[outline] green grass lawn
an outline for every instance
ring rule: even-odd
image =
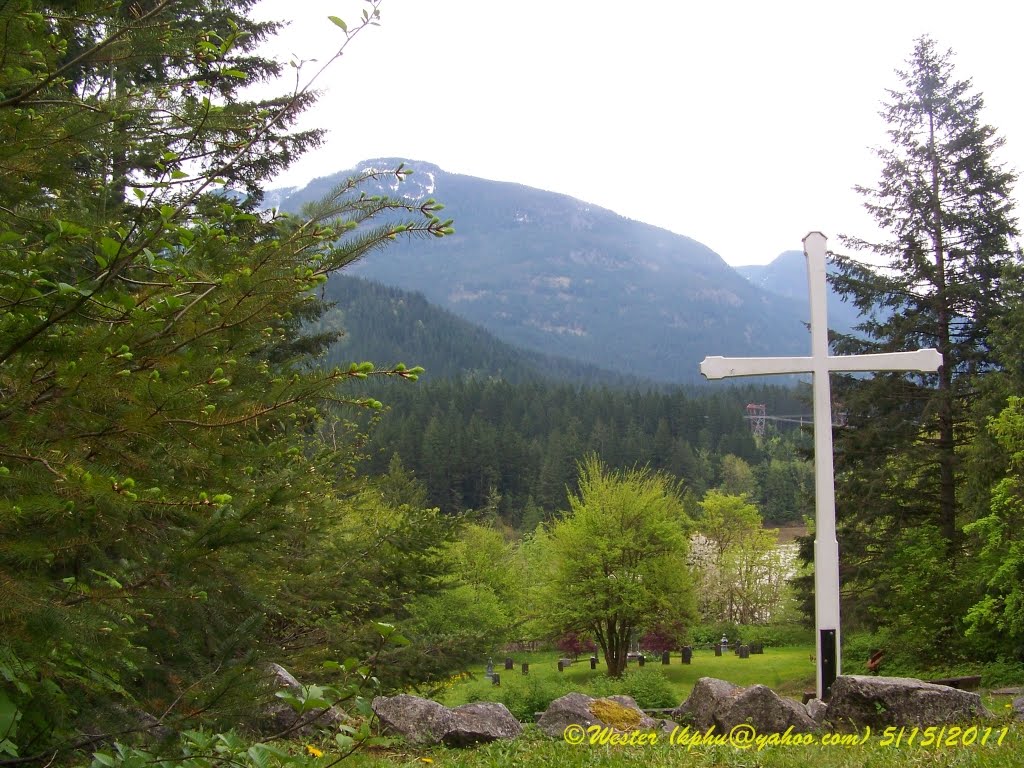
[[[504,658],[495,659],[495,669],[500,675],[501,687],[495,687],[484,676],[485,664],[470,670],[470,676],[456,683],[437,699],[449,707],[480,700],[503,701],[507,706],[526,695],[537,701],[549,693],[551,700],[572,690],[599,696],[621,693],[633,694],[642,708],[677,706],[687,697],[699,677],[717,677],[744,686],[760,683],[768,686],[780,694],[799,699],[804,691],[815,688],[815,666],[811,659],[814,652],[813,646],[766,648],[763,655],[751,655],[749,659],[742,659],[730,652],[717,658],[711,650],[695,650],[691,665],[682,664],[679,653],[673,653],[670,665],[662,665],[660,660],[647,662],[640,677],[637,663],[631,663],[622,682],[607,679],[603,663],[599,662],[596,670],[591,670],[588,656],[581,656],[578,661],[561,673],[557,671],[558,652],[510,654],[516,663],[512,671],[504,670]],[[646,682],[651,694],[660,695],[660,700],[643,701],[643,697],[629,690],[631,684],[642,694]],[[521,671],[522,661],[529,662],[529,674],[524,676]],[[668,700],[663,699],[665,686],[671,693]],[[657,677],[663,678],[666,685],[658,686]],[[538,703],[536,711],[545,709]],[[522,719],[523,712],[514,712]]]
[[[861,733],[862,743],[850,746],[824,745],[820,733],[812,744],[740,748],[733,745],[688,747],[672,743],[663,735],[656,744],[641,746],[617,746],[585,743],[577,746],[546,737],[528,722],[520,739],[465,749],[407,747],[399,741],[392,747],[358,753],[344,762],[353,768],[396,768],[400,766],[431,766],[450,768],[489,768],[503,766],[588,768],[630,766],[666,766],[752,768],[893,768],[907,766],[914,768],[1021,768],[1024,764],[1024,725],[1010,721],[1010,697],[982,696],[997,718],[990,723],[980,723],[972,745],[952,742],[929,746],[918,744],[883,744],[884,733]],[[765,653],[741,660],[732,653],[716,658],[711,650],[695,650],[692,665],[683,665],[677,652],[668,666],[651,661],[639,675],[633,663],[623,681],[609,681],[600,666],[592,671],[586,656],[560,674],[557,669],[558,652],[514,654],[515,668],[506,672],[502,658],[495,658],[495,669],[501,676],[500,688],[483,678],[484,665],[472,670],[468,677],[455,679],[437,699],[450,706],[478,700],[505,700],[510,709],[533,712],[544,709],[542,702],[575,690],[597,696],[626,691],[631,684],[647,695],[668,693],[674,707],[685,699],[699,676],[718,677],[742,686],[760,683],[798,700],[804,691],[814,688],[815,667],[811,659],[812,647],[765,648]],[[519,668],[523,660],[530,663],[529,675],[523,676]],[[990,727],[986,745],[980,743],[985,727]]]
[[[987,746],[945,746],[938,748],[881,746],[881,739],[872,737],[863,745],[847,747],[816,744],[801,746],[769,746],[760,751],[755,748],[747,750],[726,746],[689,749],[669,744],[666,739],[652,746],[621,747],[592,745],[571,746],[560,740],[549,739],[530,725],[520,739],[461,750],[434,747],[429,749],[397,748],[355,755],[344,763],[352,768],[394,768],[398,766],[444,768],[503,768],[507,766],[585,768],[653,767],[684,766],[695,768],[727,766],[731,768],[904,768],[1019,768],[1024,762],[1024,733],[1019,725],[1009,726],[1000,747],[991,742],[1004,726],[997,726]]]

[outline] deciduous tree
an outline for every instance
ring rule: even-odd
[[[569,495],[570,513],[550,526],[545,538],[547,570],[543,575],[541,611],[552,634],[574,631],[595,638],[602,651],[609,675],[617,677],[625,671],[627,651],[634,632],[645,626],[693,620],[693,586],[687,562],[689,521],[683,512],[679,485],[664,475],[645,469],[611,471],[592,455],[579,463],[579,491]]]

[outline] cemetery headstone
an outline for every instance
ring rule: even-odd
[[[494,673],[494,668],[493,661],[489,659],[486,667],[485,676],[489,679],[493,679]]]
[[[722,655],[722,646],[720,645],[715,645],[714,648],[715,656],[717,657],[721,657]]]
[[[751,643],[750,650],[751,654],[763,654],[764,650],[763,649],[763,643]]]
[[[693,650],[691,646],[683,646],[681,654],[682,664],[691,664],[693,654]]]
[[[514,660],[510,657],[505,657],[505,671],[512,670],[514,667]]]
[[[645,663],[645,657],[642,653],[638,657],[638,664],[640,668],[644,667]]]
[[[523,675],[527,675],[529,670],[529,665],[527,662],[523,662],[521,667]]]
[[[559,672],[563,672],[564,668],[563,661],[558,659],[557,666]]]
[[[749,659],[750,653],[750,649],[748,645],[742,645],[738,647],[738,655],[740,659]]]
[[[495,672],[492,676],[492,685],[495,686],[499,686],[500,688],[500,674],[496,673]]]
[[[662,665],[670,665],[670,652],[666,650],[662,654]]]
[[[597,666],[598,658],[595,656],[591,656],[589,662],[590,660],[590,666],[591,670],[595,670]]]

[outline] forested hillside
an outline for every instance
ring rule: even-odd
[[[725,386],[715,393],[705,389],[665,392],[580,387],[549,381],[514,383],[483,378],[469,378],[387,388],[388,411],[374,427],[368,446],[370,472],[384,472],[393,454],[426,485],[429,502],[448,512],[488,509],[514,527],[527,531],[566,508],[566,493],[576,482],[578,460],[592,452],[613,468],[648,467],[677,477],[694,500],[701,498],[708,489],[723,486],[733,493],[745,493],[758,502],[762,515],[772,523],[799,523],[813,512],[811,468],[805,453],[809,436],[794,426],[780,434],[771,428],[766,439],[755,440],[745,415],[747,402],[765,403],[771,412],[797,413],[806,408],[796,389]]]
[[[353,360],[403,362],[423,367],[422,381],[428,381],[469,375],[515,382],[535,381],[543,379],[593,385],[628,386],[652,386],[624,371],[615,371],[526,350],[502,342],[489,332],[429,302],[422,294],[406,291],[348,275],[337,274],[323,287],[322,297],[333,306],[308,327],[319,332],[341,332],[341,337],[330,346],[320,363],[325,366],[346,365]]]

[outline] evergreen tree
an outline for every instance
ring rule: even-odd
[[[858,187],[866,207],[889,238],[877,243],[847,236],[845,245],[883,259],[884,267],[876,270],[849,257],[836,257],[841,272],[832,282],[867,315],[856,336],[840,337],[834,344],[839,353],[889,352],[924,347],[937,347],[943,363],[936,375],[881,374],[869,380],[837,376],[836,395],[848,415],[848,424],[837,433],[837,477],[845,587],[860,594],[870,593],[888,607],[923,597],[901,593],[908,587],[888,570],[902,528],[931,525],[940,537],[944,573],[936,579],[955,593],[948,574],[960,564],[963,542],[961,526],[973,513],[960,507],[964,471],[959,456],[977,430],[970,407],[982,377],[997,364],[985,339],[1004,310],[1002,271],[1016,259],[1009,240],[1018,233],[1009,192],[1015,176],[996,162],[996,152],[1004,141],[981,118],[983,103],[969,81],[955,79],[950,52],[942,53],[928,37],[917,40],[906,70],[898,73],[902,88],[891,91],[881,113],[887,124],[890,144],[876,151],[882,162],[882,175],[876,187]],[[928,601],[943,618],[945,634],[951,631],[956,605],[928,595]]]
[[[21,724],[4,751],[20,750],[25,761],[68,744],[78,716],[123,717],[130,706],[185,721],[201,711],[209,726],[224,703],[226,669],[270,646],[285,654],[296,637],[342,635],[338,625],[386,616],[431,578],[430,556],[414,554],[446,538],[446,527],[432,515],[368,500],[353,482],[351,442],[321,439],[340,422],[335,406],[376,410],[380,403],[352,392],[346,384],[380,373],[415,379],[416,370],[358,365],[314,371],[307,361],[334,336],[301,333],[323,308],[312,292],[332,272],[399,236],[450,232],[430,206],[359,194],[360,178],[341,185],[304,219],[259,213],[256,205],[266,178],[316,142],[318,133],[290,134],[288,128],[314,97],[309,89],[267,101],[247,101],[238,89],[279,72],[280,64],[255,56],[254,49],[276,26],[247,19],[253,0],[50,3],[21,0],[0,7],[0,450],[0,702]],[[362,25],[338,32],[341,49],[363,27],[377,23],[372,2]]]

